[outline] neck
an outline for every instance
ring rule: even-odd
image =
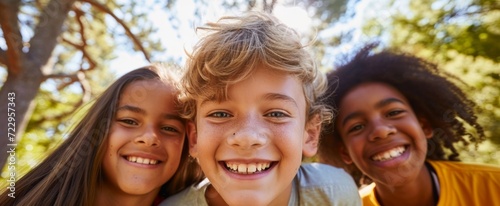
[[[205,198],[209,206],[225,206],[229,205],[222,197],[212,185],[209,185],[206,190],[205,193]],[[290,184],[283,192],[282,194],[277,197],[269,203],[266,203],[266,205],[288,205],[288,204],[292,191],[293,184]],[[259,204],[257,205],[261,205],[263,204]]]
[[[209,206],[226,206],[228,205],[220,195],[215,189],[212,185],[209,185],[206,190],[205,193],[205,198]]]
[[[157,195],[158,190],[153,191],[147,194],[142,195],[138,195],[125,193],[121,191],[106,187],[100,187],[97,193],[96,198],[95,205],[100,206],[137,206],[152,205]]]
[[[435,205],[438,203],[434,201],[433,192],[433,187],[432,182],[433,180],[429,172],[425,166],[423,166],[418,174],[417,178],[408,181],[402,185],[394,186],[386,184],[380,182],[376,182],[375,192],[377,199],[380,204],[384,206],[403,205],[407,206],[428,205]]]

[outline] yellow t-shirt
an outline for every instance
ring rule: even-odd
[[[461,205],[500,205],[500,167],[492,165],[476,164],[447,161],[428,161],[432,166],[436,172],[439,182],[439,197],[438,206]],[[375,182],[359,190],[364,206],[380,206],[375,196]]]

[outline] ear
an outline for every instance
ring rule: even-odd
[[[433,129],[427,120],[428,119],[422,118],[418,118],[419,120],[420,128],[421,126],[422,130],[424,133],[427,139],[428,139],[432,138],[434,134],[433,133]]]
[[[312,157],[313,156],[317,153],[318,147],[319,138],[321,130],[321,120],[319,114],[317,114],[307,122],[304,134],[304,138],[303,147],[302,151],[304,156],[308,157]]]
[[[187,131],[189,148],[189,152],[191,156],[196,158],[198,153],[197,150],[197,137],[196,126],[193,121],[188,121],[187,124]]]
[[[340,154],[341,158],[344,162],[344,163],[348,164],[352,164],[353,162],[345,146],[346,145],[341,145],[339,149]]]

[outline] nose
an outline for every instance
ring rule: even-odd
[[[267,144],[268,138],[265,129],[264,125],[258,122],[260,121],[255,118],[249,118],[241,124],[234,132],[230,132],[226,142],[233,147],[243,150],[255,149],[263,146]]]
[[[375,141],[380,139],[384,139],[390,136],[391,135],[396,134],[397,130],[393,125],[386,122],[382,120],[378,120],[373,122],[373,127],[369,137],[370,142],[371,141]]]
[[[158,146],[159,144],[158,131],[152,126],[147,126],[142,132],[142,133],[137,136],[134,140],[135,143],[138,144],[143,144],[147,146]]]

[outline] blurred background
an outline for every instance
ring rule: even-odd
[[[155,62],[167,62],[183,66],[187,54],[198,39],[194,28],[210,21],[214,21],[223,15],[232,15],[251,10],[261,10],[273,13],[302,34],[322,71],[330,71],[346,56],[367,42],[378,41],[382,47],[394,47],[428,59],[440,65],[445,70],[458,76],[471,87],[466,90],[480,108],[479,119],[487,131],[487,140],[475,150],[473,145],[460,145],[462,161],[500,164],[500,4],[498,0],[295,0],[181,0],[151,0],[141,1],[119,0],[31,0],[9,1],[0,0],[0,136],[0,168],[4,167],[0,180],[0,188],[5,188],[9,176],[7,151],[15,144],[15,170],[17,179],[35,166],[48,154],[64,140],[66,134],[96,96],[118,77],[131,70]],[[15,119],[7,118],[15,109]],[[15,136],[11,128],[15,122]]]

